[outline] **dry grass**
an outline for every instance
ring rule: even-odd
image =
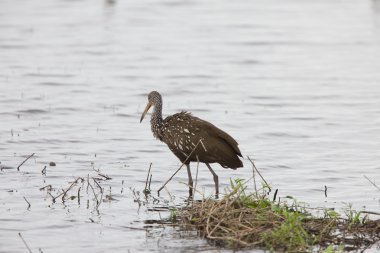
[[[231,184],[232,188],[229,193],[219,201],[205,198],[200,201],[179,210],[177,214],[180,218],[182,224],[189,228],[196,228],[202,236],[217,245],[230,248],[264,248],[270,250],[279,250],[289,252],[300,252],[322,250],[329,252],[339,252],[332,249],[332,244],[345,250],[363,250],[380,241],[380,220],[371,220],[357,212],[350,210],[346,213],[346,218],[331,210],[324,210],[324,217],[316,217],[310,214],[305,208],[300,206],[295,202],[290,205],[284,202],[275,203],[268,199],[265,189],[260,193],[246,194],[244,185],[241,180]]]

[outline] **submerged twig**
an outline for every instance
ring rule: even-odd
[[[111,180],[112,178],[107,175],[103,174],[99,172],[98,171],[98,175],[104,178],[106,179],[104,180]]]
[[[256,167],[254,163],[250,158],[248,155],[247,157],[256,171],[264,182],[271,192],[271,188],[270,186],[261,174]]]
[[[272,202],[275,202],[277,196],[278,190],[279,189],[276,189],[274,194]]]
[[[18,165],[17,170],[19,171],[21,166],[28,160],[33,156],[36,154],[34,153],[33,153],[27,157],[22,163]]]
[[[152,163],[150,163],[147,176],[145,184],[145,189],[147,189],[147,186],[149,178],[152,165]]]
[[[186,163],[189,159],[198,146],[199,144],[200,142],[201,144],[202,139],[200,139],[197,143],[193,149],[187,157],[182,163],[180,166],[166,182],[161,187],[157,192],[158,192],[158,196],[160,192],[166,185],[179,171]],[[204,147],[203,143],[202,144]]]
[[[77,197],[78,205],[80,205],[80,192],[81,188],[80,186],[78,190]]]
[[[89,180],[89,173],[87,176],[87,184],[86,193],[88,193],[89,183],[90,185]]]
[[[47,189],[47,191],[50,191],[52,189],[52,185],[50,184],[48,185],[47,185],[43,187],[42,186],[39,190],[41,191]]]
[[[93,187],[89,182],[88,185],[92,190],[93,193],[96,200],[97,206],[99,203],[97,196]]]
[[[41,175],[46,175],[46,170],[47,166],[45,165],[41,172],[43,174]]]
[[[47,193],[51,196],[53,204],[54,202],[55,204],[55,199],[53,195],[48,191]]]
[[[367,211],[363,210],[365,211],[360,211],[360,213],[370,214],[375,215],[380,215],[380,213],[378,212]]]
[[[27,210],[29,210],[31,206],[30,202],[27,200],[25,196],[23,197],[25,201],[26,201],[28,205]]]
[[[25,240],[24,239],[20,232],[18,234],[19,236],[22,240],[27,249],[28,249],[29,253],[32,253],[32,251]]]
[[[68,188],[61,193],[55,197],[53,198],[53,202],[55,202],[55,201],[58,197],[62,196],[62,201],[64,201],[64,198],[68,191],[77,183],[79,179],[83,179],[81,177],[77,177],[79,178],[76,178]]]
[[[373,186],[379,190],[380,190],[380,187],[375,184],[375,182],[371,181],[365,174],[364,176]]]
[[[146,195],[150,194],[150,184],[149,177],[151,181],[151,171],[152,163],[150,163],[147,176],[145,183],[145,187],[143,191],[144,194]],[[149,188],[148,186],[149,183]]]
[[[199,159],[197,155],[196,158],[197,156],[197,160],[196,175],[195,182],[193,190],[193,195],[192,193],[193,198],[193,202],[194,202],[194,198],[196,190],[198,178],[199,164]]]
[[[254,192],[257,194],[258,191],[257,190],[256,178],[255,173],[255,168],[256,167],[252,166],[252,173],[253,177],[252,175],[254,186]]]
[[[96,206],[96,210],[98,211],[98,209],[101,203],[102,203],[103,197],[103,190],[101,190],[100,202],[99,200]]]
[[[101,193],[103,193],[103,189],[100,185],[96,180],[95,178],[92,178],[93,180],[99,188]]]
[[[151,184],[152,178],[152,174],[150,174],[150,177],[148,186],[149,192],[151,189]]]

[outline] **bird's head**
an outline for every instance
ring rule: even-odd
[[[144,118],[146,114],[149,110],[151,106],[157,106],[161,104],[162,99],[160,93],[156,91],[153,91],[149,93],[148,98],[148,102],[143,113],[142,114],[140,120],[140,124]]]

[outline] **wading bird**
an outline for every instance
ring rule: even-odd
[[[186,165],[188,176],[189,194],[192,198],[193,186],[193,182],[190,167],[190,162],[198,162],[205,163],[213,176],[215,187],[215,196],[218,197],[219,193],[219,187],[218,176],[211,167],[209,163],[219,163],[222,167],[227,168],[236,169],[243,166],[242,161],[238,158],[242,156],[237,143],[230,135],[208,122],[192,115],[188,112],[183,111],[167,117],[163,120],[162,115],[162,96],[156,91],[151,91],[148,96],[148,102],[141,117],[140,124],[149,110],[153,105],[154,109],[151,118],[151,127],[154,137],[167,144],[169,148],[180,161]]]

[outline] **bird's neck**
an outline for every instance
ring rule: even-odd
[[[162,104],[159,100],[157,103],[155,103],[153,112],[151,118],[151,125],[152,131],[156,137],[159,137],[160,135],[160,129],[162,125],[163,120],[162,117]]]

